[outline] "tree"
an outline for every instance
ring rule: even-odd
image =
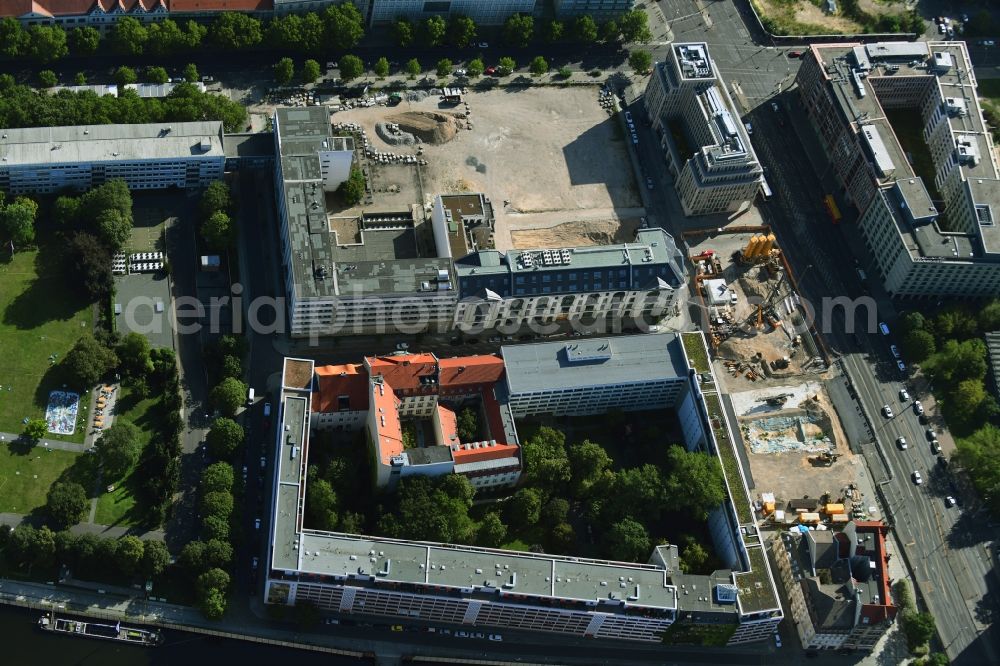
[[[569,79],[572,75],[572,71],[569,67],[563,66],[557,72],[558,76],[563,79]]]
[[[366,183],[364,174],[359,168],[352,168],[348,180],[343,183],[338,187],[337,191],[348,206],[352,206],[360,202],[364,197],[366,189]]]
[[[553,527],[566,521],[570,507],[569,502],[565,499],[556,497],[551,499],[542,506],[540,513],[540,519],[542,523],[548,526]]]
[[[410,20],[401,17],[396,19],[392,27],[393,38],[396,44],[401,47],[407,47],[412,43],[414,36],[414,27]]]
[[[101,212],[97,219],[97,229],[100,237],[114,253],[124,248],[131,236],[133,222],[130,214],[124,214],[120,211],[115,209],[109,209]]]
[[[634,9],[626,12],[618,18],[618,25],[625,43],[631,43],[640,42],[644,43],[653,39],[648,26],[648,18],[646,13],[640,9]]]
[[[609,471],[613,463],[610,457],[601,445],[586,440],[568,448],[567,453],[572,475],[574,491],[577,496],[585,496],[592,486],[609,478],[611,475]]]
[[[550,20],[545,26],[543,33],[543,37],[546,42],[553,43],[562,39],[564,35],[565,29],[564,23],[558,20]]]
[[[221,367],[221,376],[224,378],[231,377],[239,379],[243,376],[243,364],[239,357],[231,355],[227,355],[223,357]]]
[[[350,2],[343,2],[339,4],[327,7],[322,14],[323,21],[326,27],[327,40],[335,50],[344,50],[354,48],[364,38],[364,18],[354,4]]]
[[[247,385],[235,378],[226,378],[216,386],[212,390],[210,394],[211,403],[225,416],[233,416],[242,404],[247,394]]]
[[[207,218],[214,213],[218,211],[229,211],[232,205],[231,193],[227,184],[223,181],[213,181],[202,193],[199,203],[199,210],[203,218]]]
[[[192,573],[200,573],[208,568],[205,559],[205,542],[195,540],[191,541],[184,545],[178,557],[178,561],[182,567]]]
[[[201,227],[201,235],[209,247],[218,250],[224,250],[230,247],[235,243],[237,234],[236,229],[229,215],[220,210],[213,213],[204,221]]]
[[[163,67],[153,66],[145,68],[144,72],[144,77],[147,82],[155,84],[164,84],[169,82],[170,78],[167,72]]]
[[[144,553],[144,542],[137,537],[132,535],[128,535],[118,539],[115,545],[115,563],[119,570],[127,576],[132,576],[139,570]]]
[[[992,14],[987,9],[983,9],[971,15],[965,27],[965,34],[968,36],[989,36],[995,34],[995,28]]]
[[[485,70],[485,63],[481,57],[476,57],[467,64],[467,72],[470,77],[475,78],[482,76]]]
[[[376,61],[373,67],[374,74],[380,78],[386,77],[389,73],[390,66],[387,58],[383,56]]]
[[[651,549],[649,537],[645,527],[640,523],[630,518],[625,518],[612,524],[607,534],[606,546],[612,558],[628,562],[637,562],[644,561],[648,558]]]
[[[219,619],[224,615],[226,608],[226,600],[222,591],[214,588],[210,588],[203,593],[198,595],[198,606],[206,618],[215,620]]]
[[[146,377],[153,369],[150,353],[150,347],[148,339],[139,333],[131,332],[123,337],[117,347],[117,353],[124,376],[134,379]]]
[[[991,424],[987,423],[967,437],[956,439],[957,449],[954,458],[968,473],[979,493],[990,507],[994,515],[1000,516],[1000,429]]]
[[[44,88],[50,88],[56,86],[58,83],[58,79],[55,73],[51,70],[45,69],[47,70],[41,70],[38,74],[40,85]]]
[[[519,490],[505,502],[504,511],[508,524],[517,525],[524,529],[539,522],[541,506],[541,493],[535,488],[526,487]]]
[[[224,492],[228,493],[232,491],[234,482],[234,473],[232,465],[224,462],[218,462],[210,465],[203,470],[200,486],[203,493],[215,492]],[[227,419],[219,419],[215,422],[224,421],[230,421]],[[211,437],[211,429],[208,436]]]
[[[24,438],[31,441],[36,442],[44,437],[48,430],[47,422],[41,418],[28,419],[24,427],[23,434]]]
[[[71,350],[67,354],[62,364],[68,373],[73,385],[79,388],[86,389],[92,387],[118,365],[119,360],[115,352],[99,342],[91,335],[85,335],[78,339]]]
[[[69,259],[69,266],[74,278],[72,284],[76,284],[87,297],[94,301],[98,300],[111,293],[113,282],[110,266],[111,256],[106,247],[94,236],[88,233],[77,233],[70,236],[67,246],[67,252]]]
[[[4,206],[0,212],[0,227],[5,237],[14,243],[18,248],[33,244],[35,239],[35,225],[38,207],[34,201],[25,197],[17,197],[13,202]]]
[[[596,42],[598,37],[598,29],[594,20],[588,15],[584,15],[577,18],[573,24],[573,35],[575,40],[580,42],[591,43]]]
[[[105,431],[96,442],[95,447],[98,459],[104,471],[106,480],[121,479],[138,460],[141,450],[141,445],[138,428],[130,422],[118,416],[110,428]]]
[[[706,517],[708,513],[718,507],[727,498],[721,466],[717,458],[698,451],[689,452],[680,446],[671,446],[667,454],[667,460],[670,471],[665,480],[666,496],[674,498],[679,507],[686,508],[697,516]]]
[[[903,622],[903,630],[907,640],[908,645],[911,651],[927,644],[935,635],[936,629],[934,617],[930,613],[910,611],[905,611],[902,618]]]
[[[336,527],[337,517],[338,499],[330,483],[324,479],[312,474],[306,487],[307,491],[306,504],[306,515],[308,524],[314,529],[331,530]],[[310,467],[310,472],[314,471],[316,467]]]
[[[478,413],[470,407],[465,407],[459,414],[457,420],[457,428],[460,441],[465,442],[469,442],[476,441],[479,431]]]
[[[613,520],[634,515],[639,511],[643,517],[649,516],[649,520],[656,520],[666,503],[667,494],[664,485],[664,480],[658,467],[650,463],[637,467],[629,468],[618,471],[611,482],[611,490],[604,504],[604,510],[609,520]]]
[[[218,568],[211,568],[198,576],[195,582],[195,588],[200,593],[213,589],[224,592],[230,586],[230,575],[225,571]]]
[[[211,39],[221,48],[233,50],[249,48],[260,44],[263,38],[263,33],[260,21],[246,14],[235,12],[222,12],[216,18],[209,31]]]
[[[29,37],[17,19],[9,16],[0,19],[0,55],[10,58],[15,58],[26,53],[28,49],[29,41]]]
[[[961,342],[949,338],[938,351],[926,360],[923,368],[935,384],[939,384],[946,388],[954,387],[963,380],[970,379],[980,380],[985,377],[987,367],[986,360],[986,348],[984,342],[978,339],[965,340]]]
[[[31,26],[27,32],[29,40],[27,52],[30,58],[40,63],[48,63],[65,57],[68,53],[67,38],[66,33],[59,25],[43,25],[37,24]]]
[[[599,40],[607,45],[617,41],[620,34],[620,31],[617,22],[612,19],[602,23],[599,27]]]
[[[283,50],[296,49],[302,41],[302,16],[294,13],[282,16],[276,17],[269,22],[265,31],[264,41],[267,46],[274,49]]]
[[[161,541],[157,540],[147,540],[143,542],[143,554],[140,566],[140,571],[145,578],[152,578],[158,576],[166,569],[170,562],[170,555],[165,544]]]
[[[498,548],[503,544],[507,535],[507,527],[501,519],[498,513],[491,511],[484,516],[477,530],[477,543],[483,547]]]
[[[212,424],[206,436],[206,440],[210,454],[218,460],[229,460],[242,442],[245,436],[244,428],[235,421],[229,418],[218,418]]]
[[[956,307],[941,312],[935,317],[933,327],[939,340],[950,338],[964,340],[978,335],[976,318],[963,308]]]
[[[557,552],[566,553],[572,548],[576,538],[574,530],[570,524],[563,522],[554,526],[548,534],[547,540],[550,550]]]
[[[209,540],[216,539],[225,541],[230,539],[230,527],[229,520],[216,515],[210,515],[202,518],[201,535],[204,540]]]
[[[932,356],[936,350],[936,343],[933,335],[927,331],[918,329],[909,332],[905,334],[902,340],[903,353],[908,360],[912,363],[921,363]]]
[[[339,61],[338,66],[340,77],[344,82],[349,82],[362,76],[365,70],[364,63],[358,56],[348,54],[341,57]]]
[[[442,58],[437,62],[436,71],[438,77],[446,77],[451,75],[453,70],[453,64],[451,60],[447,58]]]
[[[680,566],[682,571],[687,574],[693,574],[706,573],[702,570],[709,559],[709,554],[699,542],[689,535],[685,535],[683,539],[684,543],[680,556]]]
[[[426,47],[437,47],[443,44],[447,31],[447,25],[444,19],[439,16],[433,16],[425,18],[421,21],[419,31],[421,40]]]
[[[74,77],[74,84],[78,86],[82,86],[87,84],[86,76],[84,72],[77,72]]]
[[[127,185],[123,179],[117,178],[108,181],[82,195],[80,199],[80,207],[82,222],[93,224],[96,229],[99,217],[104,211],[115,210],[131,220],[132,214],[132,197]]]
[[[516,70],[517,66],[515,61],[512,57],[506,56],[500,58],[497,65],[500,75],[510,75]]]
[[[146,27],[135,18],[126,16],[116,20],[108,36],[109,44],[114,51],[122,55],[135,56],[142,54],[144,50],[149,37]]]
[[[549,71],[549,65],[543,56],[537,56],[530,62],[529,69],[532,75],[537,77],[543,75]]]
[[[650,71],[652,64],[652,56],[648,51],[640,50],[633,50],[629,56],[629,63],[633,70],[638,73],[646,73]]]
[[[310,84],[318,80],[321,74],[320,64],[315,59],[308,59],[303,63],[302,76],[303,83]]]
[[[290,57],[283,57],[273,67],[274,76],[277,83],[281,85],[286,85],[293,79],[295,71],[294,63]]]
[[[194,63],[189,63],[182,69],[182,75],[186,82],[195,83],[200,79],[197,67]]]
[[[228,492],[216,492],[207,492],[202,495],[200,506],[203,517],[212,516],[227,519],[231,514],[233,509],[234,501],[232,494]]]
[[[136,83],[138,79],[136,72],[133,68],[125,66],[119,66],[114,75],[113,78],[116,84],[120,86]]]
[[[979,379],[968,379],[960,382],[951,393],[945,397],[943,406],[946,412],[948,419],[956,430],[961,429],[965,426],[976,425],[973,419],[983,402],[988,398],[983,381]]]
[[[565,445],[565,436],[562,432],[542,426],[537,433],[526,441],[522,448],[522,455],[525,467],[525,476],[532,486],[550,491],[560,488],[570,480],[570,472]]]
[[[477,29],[475,22],[469,17],[455,14],[451,16],[448,22],[447,35],[451,45],[457,48],[464,48],[471,44],[476,37]]]
[[[511,16],[505,21],[502,32],[503,40],[509,45],[523,48],[527,46],[533,36],[534,28],[534,21],[532,16],[518,13]]]
[[[47,495],[46,511],[50,519],[58,529],[64,529],[79,522],[83,517],[88,507],[86,492],[79,483],[57,481],[50,488]]]
[[[418,59],[412,58],[405,64],[404,69],[408,76],[411,80],[421,73],[422,69]]]

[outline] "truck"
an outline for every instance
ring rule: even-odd
[[[250,387],[248,391],[247,402],[246,400],[247,407],[253,404],[255,397],[255,391],[253,387]]]
[[[842,217],[841,213],[832,194],[827,194],[824,199],[824,204],[833,224],[836,225],[841,221]]]

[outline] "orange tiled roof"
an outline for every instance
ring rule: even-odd
[[[493,355],[476,355],[470,356],[441,359],[439,363],[440,373],[439,382],[441,387],[463,385],[492,384],[499,380],[504,371],[504,364],[502,359]]]
[[[369,357],[365,359],[371,375],[382,375],[387,383],[397,390],[407,390],[421,388],[420,377],[436,375],[437,358],[433,354],[425,353],[422,354],[406,354],[378,357]]]
[[[106,13],[110,13],[119,8],[126,12],[134,12],[139,5],[146,11],[153,11],[159,7],[164,7],[174,12],[266,11],[273,10],[273,0],[0,0],[0,17],[18,17],[31,13],[49,16],[71,16],[87,14],[96,6]]]
[[[371,409],[375,410],[374,416],[378,437],[377,449],[382,465],[389,465],[391,458],[401,454],[404,449],[401,425],[398,412],[399,402],[391,386],[384,383],[373,383],[371,385]]]
[[[337,365],[319,366],[314,369],[318,379],[318,389],[313,395],[312,410],[319,413],[326,413],[339,411],[339,396],[348,396],[349,407],[350,411],[367,411],[369,407],[369,386],[368,375],[364,367],[359,364],[349,364],[345,365]]]
[[[498,443],[498,445],[481,448],[468,449],[462,448],[456,449],[452,446],[452,454],[456,465],[491,460],[496,460],[506,458],[517,458],[519,446],[515,445]]]
[[[457,416],[454,410],[447,406],[442,404],[438,404],[437,409],[441,426],[442,438],[442,445],[450,445],[458,442]]]

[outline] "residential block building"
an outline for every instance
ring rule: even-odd
[[[93,27],[103,31],[111,27],[118,19],[126,16],[145,22],[173,18],[195,18],[227,11],[261,14],[269,14],[273,9],[272,0],[21,0],[5,0],[0,6],[0,18],[7,17],[17,18],[24,25],[56,23],[67,29],[85,26]]]
[[[632,9],[634,4],[634,0],[556,0],[554,5],[556,14],[560,19],[573,18],[584,15],[589,15],[596,20],[612,18]]]
[[[898,610],[892,603],[885,538],[888,528],[879,521],[857,521],[848,523],[843,531],[807,531],[799,533],[785,532],[773,539],[772,546],[779,575],[788,594],[791,616],[795,623],[802,646],[809,650],[827,650],[846,649],[871,651],[895,619]]]
[[[673,44],[666,61],[657,63],[644,94],[644,104],[661,144],[666,164],[672,176],[685,214],[690,216],[737,211],[751,202],[760,188],[763,171],[727,90],[711,57],[706,42]]]
[[[805,55],[797,78],[804,108],[829,158],[829,164],[845,199],[858,210],[858,227],[873,258],[878,277],[891,295],[908,298],[985,297],[1000,295],[1000,175],[990,132],[984,123],[976,92],[976,77],[964,42],[886,42],[865,44],[814,44]],[[904,151],[895,125],[903,124],[913,146]]]
[[[85,190],[117,178],[124,179],[130,189],[201,188],[223,177],[225,162],[222,122],[181,122],[165,123],[46,127],[2,130],[0,137],[0,189],[14,194],[51,193],[66,189]]]
[[[507,432],[508,441],[471,448],[473,457],[517,444],[513,418],[540,412],[545,387],[557,396],[551,414],[596,413],[605,408],[676,410],[688,448],[722,456],[720,437],[732,437],[725,414],[716,412],[717,397],[702,394],[702,387],[716,386],[710,370],[693,373],[687,347],[707,353],[702,334],[664,335],[508,346],[499,355],[439,359],[430,354],[402,354],[366,359],[363,364],[320,369],[306,359],[285,358],[279,406],[268,553],[264,563],[266,603],[288,605],[307,600],[327,612],[358,618],[417,619],[433,623],[490,629],[515,629],[602,639],[671,642],[671,632],[711,631],[732,645],[769,639],[783,615],[750,509],[750,501],[743,478],[727,479],[727,502],[711,514],[710,525],[718,556],[730,567],[705,576],[680,573],[676,546],[658,546],[645,565],[320,531],[302,525],[312,429],[365,427],[373,437],[373,456],[400,451],[395,418],[430,418],[435,432],[449,433],[451,426],[440,406],[477,393],[489,415],[489,434]],[[484,456],[465,462],[460,442],[417,449],[446,449],[455,460],[451,471],[472,476],[504,456]],[[620,388],[603,393],[596,384],[603,373],[612,385],[646,384],[646,393]],[[439,460],[419,461],[430,474],[445,473]],[[582,412],[561,399],[566,394],[588,407]],[[484,405],[493,397],[503,410]],[[494,426],[496,416],[510,421]]]

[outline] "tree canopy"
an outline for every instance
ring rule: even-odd
[[[607,548],[613,557],[622,561],[633,562],[645,561],[649,556],[651,548],[649,536],[644,526],[637,521],[630,518],[625,518],[613,524],[607,534]]]
[[[226,378],[213,388],[210,394],[211,403],[225,416],[233,417],[247,396],[247,385],[235,378]]]
[[[59,529],[66,528],[79,522],[84,516],[88,506],[86,491],[79,483],[57,481],[50,488],[47,495],[46,511],[51,522]]]
[[[138,460],[141,450],[140,431],[134,424],[118,416],[110,428],[105,431],[96,442],[95,447],[98,458],[103,469],[107,480],[121,479]]]
[[[206,440],[210,454],[217,460],[227,460],[231,458],[245,437],[245,433],[242,426],[230,418],[223,417],[214,420],[206,436]]]
[[[527,46],[531,40],[534,32],[534,20],[532,16],[518,13],[511,16],[505,21],[502,32],[503,40],[510,45],[523,48]]]
[[[92,387],[118,365],[119,360],[116,353],[98,341],[91,335],[86,335],[81,337],[67,354],[62,363],[76,387],[83,389]]]

